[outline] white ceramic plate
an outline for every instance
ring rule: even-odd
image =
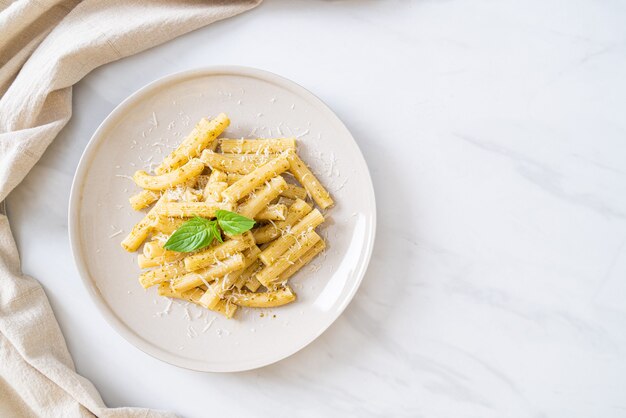
[[[293,354],[314,340],[340,315],[356,292],[368,264],[375,236],[375,203],[372,183],[364,160],[352,136],[333,112],[311,93],[292,82],[268,72],[243,67],[211,67],[167,76],[144,87],[124,101],[105,119],[90,141],[79,163],[71,191],[69,217],[71,247],[78,270],[92,298],[112,327],[131,343],[152,356],[175,365],[196,370],[222,372],[247,370],[270,364]],[[326,255],[319,257],[292,278],[291,283],[298,296],[297,303],[266,311],[241,309],[231,321],[192,304],[176,301],[157,296],[155,287],[144,292],[137,279],[140,271],[136,263],[136,255],[123,251],[119,243],[144,213],[131,211],[127,198],[139,190],[127,176],[153,162],[159,162],[170,150],[161,143],[176,146],[201,117],[214,115],[224,111],[231,119],[231,125],[222,137],[271,137],[293,135],[299,138],[299,153],[332,193],[337,205],[329,210],[321,232],[328,244]]]

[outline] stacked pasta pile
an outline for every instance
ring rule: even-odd
[[[139,280],[144,289],[158,284],[158,293],[163,296],[184,299],[232,318],[238,306],[255,307],[274,307],[293,302],[297,297],[287,283],[291,276],[325,249],[325,242],[314,229],[324,221],[322,213],[306,201],[309,196],[322,210],[332,206],[333,199],[297,154],[295,138],[255,139],[226,139],[218,137],[231,123],[224,113],[212,120],[202,119],[182,142],[155,170],[154,176],[139,170],[133,177],[137,185],[145,189],[129,199],[134,210],[141,210],[154,205],[121,243],[125,251],[134,252],[143,244],[143,252],[138,257],[139,267],[149,269],[141,274]],[[210,247],[188,253],[165,250],[164,245],[170,236],[192,217],[214,218],[219,210],[233,211],[256,221],[256,228],[241,234],[220,236]],[[302,186],[287,183],[287,175],[293,176]]]

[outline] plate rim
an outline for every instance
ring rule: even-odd
[[[168,364],[194,371],[223,373],[248,371],[271,365],[295,354],[313,342],[333,324],[346,309],[360,287],[370,262],[376,236],[377,222],[377,211],[374,187],[368,165],[356,140],[340,118],[318,97],[310,91],[293,81],[269,71],[246,66],[226,65],[204,66],[173,73],[157,78],[130,94],[115,107],[100,124],[87,143],[80,157],[71,185],[68,209],[68,230],[72,257],[80,278],[94,304],[109,326],[120,336],[134,347],[154,358]],[[89,273],[86,265],[85,258],[82,254],[79,223],[82,192],[84,188],[85,177],[101,141],[107,140],[103,133],[111,122],[118,118],[127,108],[154,89],[174,81],[197,76],[211,76],[214,75],[231,75],[251,77],[267,81],[292,91],[314,102],[317,108],[336,120],[339,125],[349,136],[358,151],[353,157],[364,166],[366,174],[365,178],[371,199],[371,225],[366,235],[365,256],[362,263],[356,266],[356,280],[347,295],[328,321],[293,349],[288,350],[270,361],[250,361],[242,367],[212,367],[208,363],[198,360],[184,359],[166,351],[152,343],[147,341],[130,329],[116,314],[104,300]]]

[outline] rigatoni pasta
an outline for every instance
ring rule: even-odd
[[[234,304],[241,306],[259,308],[264,308],[281,306],[293,302],[296,298],[296,294],[292,291],[290,287],[286,286],[283,288],[271,291],[260,293],[247,292],[233,293],[230,299]]]
[[[295,245],[299,245],[299,241],[311,230],[313,230],[324,221],[322,214],[316,209],[314,209],[300,220],[291,228],[277,239],[269,244],[262,252],[259,258],[264,264],[268,266],[272,264],[283,254]]]
[[[282,176],[276,176],[258,189],[255,190],[247,200],[238,207],[237,212],[249,218],[253,218],[264,209],[268,207],[271,201],[278,197],[282,191],[286,188],[287,184]]]
[[[197,159],[192,159],[182,166],[170,172],[159,175],[152,176],[142,170],[137,171],[132,178],[138,186],[148,190],[159,191],[176,186],[196,177],[204,170],[205,166],[201,160]]]
[[[222,192],[222,195],[225,200],[233,202],[237,202],[257,188],[274,177],[279,175],[286,171],[291,166],[285,154],[278,157],[255,169],[255,170],[239,179]]]
[[[248,232],[237,239],[232,239],[211,247],[205,250],[200,251],[186,257],[184,260],[186,270],[191,272],[217,263],[221,260],[240,252],[250,247],[255,244],[252,234]]]
[[[244,266],[244,259],[242,253],[236,253],[236,254],[220,262],[203,269],[197,270],[176,278],[172,280],[171,285],[173,290],[182,291],[187,290],[201,285],[206,282],[210,282],[231,272],[241,268]]]
[[[291,199],[296,200],[294,199],[299,199],[304,200],[307,196],[307,192],[305,188],[292,184],[288,184],[286,189],[281,193],[281,196]]]
[[[272,241],[279,237],[284,233],[292,226],[311,211],[312,207],[304,201],[298,198],[288,209],[284,221],[269,223],[253,230],[253,235],[257,244],[264,244]]]
[[[332,197],[298,155],[296,138],[230,139],[218,138],[231,122],[224,113],[211,120],[203,118],[177,148],[168,155],[152,174],[138,170],[132,178],[143,189],[129,199],[132,209],[140,210],[153,206],[122,242],[123,249],[133,252],[144,246],[137,258],[138,265],[146,270],[138,277],[143,288],[156,286],[159,295],[188,301],[231,318],[240,307],[255,308],[277,307],[296,301],[296,294],[287,283],[291,277],[326,248],[326,243],[315,229],[325,221],[324,216],[313,204],[324,210],[334,204]],[[222,229],[211,230],[215,238],[192,248],[169,247],[173,236],[189,234],[200,241],[202,234],[194,232],[196,228],[217,228],[218,222]],[[256,222],[252,231],[231,230],[228,216],[219,217],[223,211],[246,220],[248,229]]]
[[[216,212],[221,209],[230,209],[233,205],[208,202],[167,202],[160,206],[157,211],[158,214],[167,217],[188,217],[199,216],[208,218],[215,217]]]
[[[281,273],[277,277],[274,281],[276,283],[285,283],[292,276],[298,271],[309,263],[314,258],[327,247],[323,240],[318,240],[314,245],[294,262],[286,269]]]
[[[241,174],[248,174],[256,168],[255,163],[227,156],[207,150],[202,152],[200,160],[212,169]]]
[[[267,206],[255,215],[254,214],[254,219],[258,221],[280,221],[285,220],[288,209],[285,204],[277,203],[279,204],[271,204]]]
[[[265,266],[262,270],[257,273],[255,277],[267,288],[271,288],[281,273],[303,256],[305,255],[308,250],[321,240],[321,238],[313,229],[307,233],[298,241],[297,245],[292,245],[285,253],[285,254],[270,264]]]
[[[134,195],[129,198],[130,206],[131,204],[132,209],[137,211],[147,207],[159,199],[159,194],[151,190],[143,190],[135,195]]]
[[[166,157],[160,165],[154,170],[157,175],[163,174],[179,167],[191,159],[199,155],[205,149],[213,150],[217,144],[216,139],[229,125],[230,121],[226,115],[221,113],[214,119],[209,121],[205,118],[201,119],[192,131],[172,153]]]
[[[168,199],[165,195],[161,197],[140,222],[135,225],[129,234],[121,243],[122,246],[126,251],[133,252],[137,250],[150,234],[153,225],[157,218],[158,211],[161,205],[165,203]]]
[[[278,153],[292,149],[292,150],[296,150],[296,139],[294,138],[257,139],[228,139],[224,138],[219,140],[220,145],[222,152],[227,153],[250,154],[265,154]]]
[[[320,208],[325,209],[333,205],[334,202],[329,193],[321,184],[308,167],[299,157],[295,151],[291,150],[287,155],[290,166],[289,170],[304,187]]]

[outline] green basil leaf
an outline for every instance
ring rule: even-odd
[[[223,243],[223,238],[222,240],[221,232],[216,221],[210,221],[210,227],[213,234],[216,239],[221,243]]]
[[[164,245],[165,249],[178,252],[189,252],[204,248],[211,244],[215,236],[214,229],[210,224],[215,224],[215,221],[210,221],[200,217],[195,217],[190,220],[182,224],[170,237]]]
[[[218,210],[216,213],[217,221],[224,232],[231,235],[238,235],[243,233],[251,229],[254,225],[255,221],[251,219],[234,212],[229,211],[225,210]]]

